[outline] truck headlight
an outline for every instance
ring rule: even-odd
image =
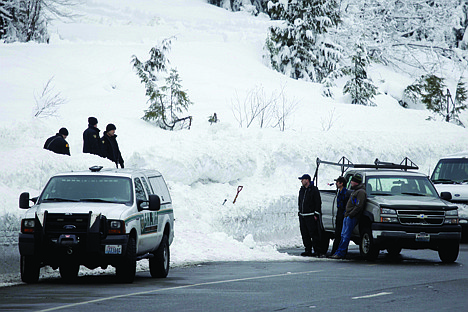
[[[452,210],[447,210],[445,213],[446,216],[458,216],[458,210],[456,209]]]
[[[123,221],[119,220],[108,220],[108,234],[125,234],[125,224]]]
[[[381,214],[389,214],[396,215],[396,211],[393,209],[385,208],[381,208]]]
[[[21,223],[21,233],[26,234],[30,234],[34,233],[35,221],[35,219],[23,219]]]
[[[398,223],[398,218],[394,217],[381,217],[381,222],[392,223]]]

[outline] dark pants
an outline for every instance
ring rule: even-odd
[[[315,253],[322,253],[319,246],[320,239],[319,226],[318,222],[315,220],[314,216],[299,216],[300,230],[304,246],[306,252],[312,252],[312,247]]]
[[[331,254],[333,255],[335,253],[339,246],[341,238],[341,234],[343,226],[344,215],[344,211],[338,211],[335,222],[335,236],[334,240]]]

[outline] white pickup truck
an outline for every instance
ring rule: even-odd
[[[468,241],[468,151],[467,151],[447,156],[440,159],[435,167],[431,176],[432,181],[439,192],[449,192],[453,195],[450,201],[458,206],[460,223],[462,230],[462,241]]]
[[[169,270],[170,253],[169,247],[173,240],[174,232],[174,220],[172,202],[168,189],[160,172],[153,170],[114,169],[104,169],[94,166],[87,171],[62,173],[52,176],[38,197],[30,198],[29,193],[21,193],[19,207],[27,210],[21,220],[21,231],[19,235],[20,267],[22,281],[29,283],[38,282],[41,267],[48,266],[59,270],[61,277],[70,281],[78,276],[80,264],[92,270],[98,267],[106,268],[110,265],[115,267],[117,277],[124,282],[133,282],[136,270],[136,261],[147,258],[149,262],[151,277],[167,277]],[[29,207],[30,200],[35,204]]]
[[[361,255],[366,259],[373,260],[378,257],[380,250],[387,250],[389,254],[398,255],[403,248],[412,249],[432,249],[437,251],[441,260],[447,263],[454,262],[458,258],[461,233],[458,216],[457,206],[447,201],[451,198],[450,193],[444,192],[439,195],[427,175],[407,170],[419,168],[406,158],[401,164],[382,163],[377,160],[373,165],[346,163],[344,156],[342,162],[334,163],[317,160],[317,169],[320,163],[331,164],[341,166],[345,177],[349,182],[354,174],[359,173],[363,176],[368,199],[365,208],[353,233],[352,239],[360,248]],[[320,191],[322,200],[322,220],[325,232],[325,238],[324,247],[328,247],[329,240],[334,237],[336,210],[336,191]]]

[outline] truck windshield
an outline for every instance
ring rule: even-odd
[[[131,182],[131,178],[103,176],[61,176],[51,178],[40,197],[38,203],[51,202],[99,202],[118,203],[130,205],[133,201]]]
[[[412,176],[372,176],[367,178],[367,195],[385,195],[389,196],[394,195],[419,196],[423,196],[438,197],[437,191],[435,189],[428,179],[424,177]]]
[[[464,158],[456,158],[452,159],[441,159],[436,166],[430,179],[435,183],[457,183],[468,182],[468,159]]]

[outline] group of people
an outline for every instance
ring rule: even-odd
[[[334,180],[337,188],[337,211],[335,225],[335,238],[330,256],[330,258],[337,259],[344,259],[346,255],[353,230],[357,223],[364,209],[367,198],[362,176],[358,173],[351,178],[351,186],[349,191],[346,187],[347,185],[347,179],[341,176]],[[321,236],[323,232],[323,227],[321,219],[321,199],[319,189],[312,183],[310,175],[304,174],[300,178],[302,185],[299,192],[298,204],[299,208],[299,220],[300,230],[305,250],[300,256],[310,257],[315,256],[320,258],[328,256],[321,243]]]
[[[97,126],[99,121],[94,117],[88,117],[88,128],[83,133],[83,153],[88,153],[97,155],[108,159],[115,163],[117,168],[119,167],[124,168],[124,162],[117,142],[116,127],[115,125],[111,123],[107,125],[102,137],[100,137],[100,131]],[[47,139],[43,148],[59,154],[71,155],[69,145],[66,139],[69,134],[68,130],[65,128],[61,128],[57,134]]]

